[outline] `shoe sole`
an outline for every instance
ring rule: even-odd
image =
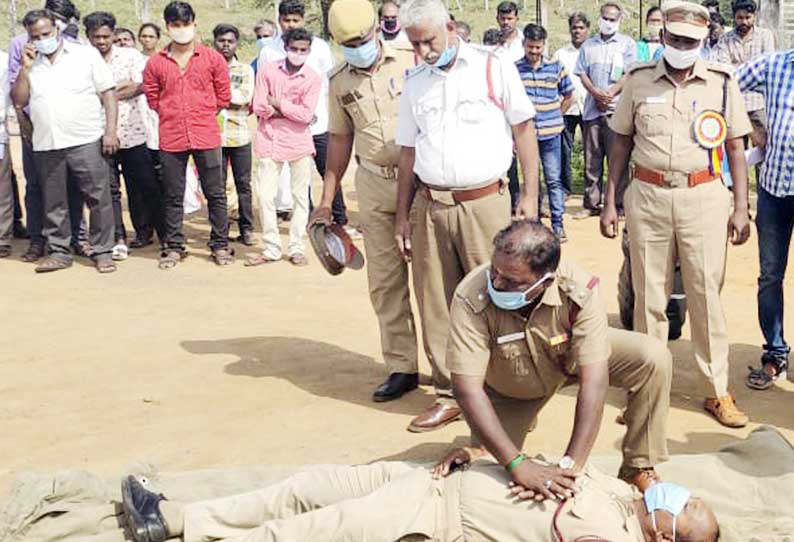
[[[398,394],[385,396],[383,395],[379,396],[374,394],[372,398],[373,402],[380,403],[392,401],[400,398],[404,395],[408,393],[417,389],[419,385],[417,385],[405,390]]]
[[[739,423],[727,423],[719,418],[717,414],[714,411],[704,408],[704,410],[723,426],[730,428],[736,428],[736,429],[745,427],[750,421]]]
[[[429,426],[425,427],[421,426],[416,426],[411,424],[407,427],[407,431],[414,433],[422,433],[431,432],[442,428],[451,423],[461,419],[463,414],[460,414],[456,416],[440,423],[434,426]]]
[[[122,481],[121,491],[122,495],[122,506],[127,523],[128,530],[135,542],[150,542],[148,530],[144,527],[135,529],[135,525],[145,525],[145,521],[136,509],[132,505],[132,495],[129,486],[129,478]]]

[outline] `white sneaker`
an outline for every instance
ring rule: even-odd
[[[128,259],[128,247],[123,243],[119,243],[113,247],[112,252],[112,260],[117,261],[122,261]]]

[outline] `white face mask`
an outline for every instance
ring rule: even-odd
[[[286,57],[291,65],[297,67],[301,67],[306,61],[308,57],[308,53],[299,53],[292,51],[287,51]]]
[[[686,69],[691,67],[700,56],[702,44],[695,48],[687,50],[682,50],[674,48],[666,44],[663,51],[663,57],[670,66],[675,69]]]
[[[195,25],[191,25],[186,27],[172,27],[168,28],[169,35],[173,41],[177,43],[182,45],[187,44],[193,41],[195,37]]]
[[[610,21],[600,18],[599,21],[599,32],[604,35],[609,36],[614,34],[618,31],[619,27],[620,21]]]

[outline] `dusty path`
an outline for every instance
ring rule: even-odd
[[[239,262],[229,268],[218,268],[206,260],[206,221],[194,218],[188,225],[192,256],[171,273],[157,270],[155,249],[134,254],[115,274],[101,276],[83,261],[67,271],[40,277],[17,258],[26,245],[16,242],[12,259],[1,261],[3,331],[0,342],[0,495],[19,471],[79,468],[111,474],[138,460],[149,460],[168,470],[255,463],[346,463],[390,459],[433,460],[454,440],[468,434],[462,421],[436,432],[416,436],[404,430],[410,419],[432,400],[428,386],[394,403],[372,404],[370,394],[385,374],[380,358],[376,321],[369,303],[364,272],[347,272],[336,278],[326,274],[312,256],[310,267],[296,269],[286,262],[252,269]],[[751,392],[743,385],[746,364],[758,362],[761,338],[756,319],[757,250],[755,236],[746,247],[731,248],[725,297],[732,342],[732,388],[754,422],[776,424],[794,439],[794,385],[786,382],[766,393]],[[686,329],[684,339],[673,345],[677,366],[669,434],[672,453],[704,452],[748,431],[725,430],[701,412]],[[599,274],[611,312],[616,312],[615,283],[620,261],[620,244],[599,238],[596,220],[570,221],[564,253]],[[573,390],[553,399],[527,443],[527,450],[560,453],[568,437],[574,405]],[[612,422],[622,401],[612,395],[595,453],[618,453],[623,429]],[[794,336],[794,321],[789,315],[788,336]],[[790,296],[794,281],[786,281]],[[352,192],[347,201],[356,206]]]

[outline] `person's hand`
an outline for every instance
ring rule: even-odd
[[[276,109],[280,109],[280,99],[271,95],[268,95],[267,99],[270,106],[274,107]]]
[[[749,238],[751,233],[749,215],[748,211],[734,211],[728,221],[728,235],[733,245],[740,245],[745,243]]]
[[[308,229],[317,224],[322,224],[327,226],[331,225],[332,221],[332,214],[330,206],[321,205],[316,207],[315,207],[308,220]]]
[[[437,480],[447,476],[450,472],[458,468],[467,468],[474,461],[482,457],[485,453],[481,448],[463,447],[452,449],[443,457],[441,461],[432,468],[432,477]]]
[[[616,237],[618,232],[618,225],[619,221],[617,212],[615,207],[612,203],[604,206],[600,214],[600,229],[602,236],[612,239]]]
[[[410,262],[412,258],[411,229],[411,224],[407,217],[404,217],[398,214],[395,220],[395,239],[400,253],[406,262]]]
[[[539,218],[537,200],[526,196],[522,196],[517,205],[515,211],[516,218],[521,219],[535,220],[536,222]]]
[[[22,62],[22,67],[27,70],[31,68],[38,54],[33,43],[29,41],[24,47],[21,58]]]
[[[560,499],[572,497],[578,491],[575,485],[577,474],[572,470],[564,469],[554,466],[545,466],[530,460],[525,460],[512,471],[512,481],[509,485],[511,494],[519,500],[533,500],[539,502],[549,499]]]
[[[119,149],[120,145],[118,137],[115,135],[104,135],[102,138],[102,153],[105,155],[112,155],[116,153]]]

